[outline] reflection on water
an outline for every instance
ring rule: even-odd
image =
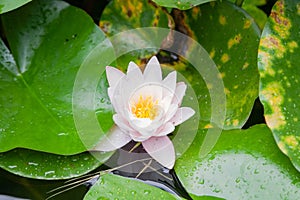
[[[1,193],[0,200],[19,200],[15,198],[38,200],[46,199],[50,195],[46,193],[54,188],[59,187],[63,185],[65,181],[54,181],[38,180],[20,177],[21,176],[14,175],[4,170],[0,169],[0,195]],[[52,200],[63,200],[67,199],[82,200],[85,194],[88,190],[88,185],[82,185],[74,189],[63,193],[62,194],[52,198]]]
[[[15,200],[22,199],[43,200],[61,190],[49,193],[53,189],[66,185],[65,180],[56,180],[52,181],[46,180],[39,180],[21,177],[8,172],[0,168],[0,200]],[[168,192],[182,196],[186,198],[186,199],[190,199],[188,195],[181,186],[173,170],[169,171],[164,168],[156,168],[156,171],[150,170],[140,174],[135,172],[138,167],[138,164],[135,164],[129,168],[117,170],[112,173],[114,173],[122,176],[134,178],[137,176],[147,184],[160,188]],[[53,197],[51,200],[63,200],[67,199],[78,200],[82,200],[88,190],[95,182],[95,180],[91,180],[82,185]],[[123,159],[120,160],[122,152],[118,152],[114,154],[114,155],[107,164],[111,167],[130,162],[133,158],[127,155],[125,160]],[[90,174],[109,168],[104,165],[89,173]],[[125,149],[131,149],[134,144],[131,142],[123,148]],[[141,153],[141,147],[134,151]],[[156,163],[152,163],[154,167]]]

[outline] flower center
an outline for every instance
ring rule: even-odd
[[[140,95],[138,101],[133,103],[131,107],[131,112],[138,118],[148,118],[152,120],[157,116],[158,112],[158,108],[157,106],[158,102],[157,99],[155,102],[152,96],[148,96],[144,98],[142,95]]]

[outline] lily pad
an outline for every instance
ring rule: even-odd
[[[84,199],[84,200],[105,199],[133,199],[131,200],[137,199],[141,200],[145,199],[146,200],[151,199],[155,200],[156,199],[167,199],[165,200],[174,199],[182,199],[179,197],[164,191],[160,189],[146,184],[142,182],[135,179],[125,178],[117,175],[109,174],[101,176],[94,186],[89,190]]]
[[[154,2],[160,6],[171,8],[177,8],[181,10],[186,10],[198,5],[209,2],[213,1],[215,0],[153,0]]]
[[[98,153],[92,155],[88,152],[70,156],[66,156],[47,153],[41,152],[25,149],[15,149],[10,151],[0,154],[0,167],[10,172],[24,177],[47,180],[66,179],[76,177],[87,173],[93,170],[98,167],[106,161],[113,153]]]
[[[289,157],[296,168],[300,171],[300,114],[299,109],[300,105],[299,100],[300,89],[299,85],[300,77],[299,71],[300,61],[300,42],[300,5],[299,1],[294,0],[284,0],[276,3],[272,9],[270,16],[262,34],[258,56],[258,63],[260,75],[260,98],[264,107],[266,122],[272,131],[278,146]]]
[[[0,5],[0,14],[2,14],[6,12],[8,12],[15,9],[20,7],[31,1],[32,0],[12,0],[14,1],[10,0],[1,0]]]
[[[261,9],[257,7],[259,6],[263,6],[267,3],[266,0],[246,0],[242,1],[239,2],[242,2],[242,5],[237,5],[239,6],[243,7],[241,8],[243,9],[252,16],[257,24],[261,30],[263,29],[265,24],[267,20],[267,16],[265,12]],[[230,0],[232,3],[237,2],[234,0]]]
[[[267,20],[267,16],[265,12],[259,8],[258,7],[258,6],[262,6],[266,4],[266,0],[259,0],[255,1],[251,0],[245,0],[245,1],[242,6],[242,8],[252,16],[257,24],[261,30],[263,29],[265,24]]]
[[[132,29],[136,29],[144,27],[155,27],[168,28],[173,25],[172,19],[167,12],[150,1],[146,0],[114,0],[109,3],[105,8],[101,16],[99,24],[101,28],[109,37],[125,31]],[[145,64],[148,59],[160,50],[156,48],[150,48],[148,49],[138,49],[137,51],[133,51],[128,54],[121,56],[117,59],[117,67],[126,70],[129,62],[133,61],[140,66],[141,64]],[[149,35],[138,34],[134,35],[129,35],[125,37],[121,38],[120,43],[134,44],[141,40],[144,42],[147,41],[151,43],[153,38],[160,37],[159,35],[158,37],[159,31],[150,37],[149,39]]]
[[[176,161],[175,170],[180,180],[187,191],[194,199],[200,199],[204,195],[214,196],[227,199],[279,199],[297,199],[300,194],[300,174],[293,166],[290,161],[277,147],[270,130],[266,125],[257,125],[247,130],[233,130],[223,131],[217,143],[209,154],[203,158],[199,158],[199,152],[203,138],[206,134],[206,130],[199,130],[198,134],[193,143],[185,154]]]
[[[254,21],[244,10],[229,2],[225,1],[219,2],[215,2],[207,3],[184,12],[180,13],[174,13],[176,17],[175,22],[181,23],[187,33],[202,45],[216,64],[219,71],[219,77],[224,81],[224,91],[226,95],[226,118],[224,124],[224,129],[241,128],[249,117],[254,102],[258,95],[258,85],[259,77],[257,67],[257,52],[258,48],[260,31]],[[200,106],[201,118],[209,122],[210,116],[210,94],[205,89],[197,94],[199,101],[206,102]],[[199,78],[195,78],[192,83],[195,90],[201,90],[200,88],[210,88],[214,85],[203,85]],[[184,45],[183,48],[189,48]]]
[[[0,45],[1,49],[0,80],[0,106],[1,110],[0,127],[0,151],[3,152],[18,147],[65,155],[76,154],[84,151],[88,148],[83,145],[75,127],[72,110],[72,95],[75,78],[81,64],[92,49],[105,38],[104,33],[94,24],[92,20],[85,12],[61,1],[36,0],[14,11],[2,15],[3,25],[7,38],[9,50],[1,40]],[[93,135],[95,144],[101,135]]]

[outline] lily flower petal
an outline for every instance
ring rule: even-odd
[[[146,66],[146,67],[144,71],[144,77],[146,82],[161,82],[162,80],[162,74],[160,65],[156,57],[154,55],[150,60]]]
[[[131,61],[128,66],[127,73],[134,70],[138,70],[141,71],[138,65],[137,65],[133,62]]]
[[[131,140],[141,142],[147,152],[156,160],[161,164],[169,169],[173,168],[175,161],[175,152],[173,144],[167,135],[175,130],[175,126],[187,120],[195,113],[193,109],[186,107],[180,107],[184,95],[187,88],[186,84],[182,82],[176,84],[177,75],[176,71],[170,73],[166,78],[162,79],[162,74],[161,67],[155,55],[149,61],[145,68],[144,72],[134,63],[130,61],[126,75],[116,68],[110,67],[106,68],[107,77],[109,85],[108,94],[115,111],[113,118],[116,126],[112,128],[108,134],[97,144],[94,150],[105,151],[111,151],[121,147]]]
[[[166,96],[169,92],[173,94],[174,94],[175,89],[176,87],[176,83],[177,75],[176,71],[172,71],[174,72],[169,73],[165,79],[163,81],[163,83],[162,83],[165,88],[166,89],[168,90],[167,94],[165,94]]]
[[[195,112],[192,108],[188,107],[183,107],[179,108],[174,116],[170,121],[173,122],[174,126],[178,126],[177,125],[182,123],[191,117],[195,114]]]
[[[187,87],[185,83],[183,82],[178,82],[176,86],[175,93],[172,103],[176,104],[181,105],[182,100],[185,94],[186,89]]]
[[[118,127],[125,132],[131,132],[135,131],[130,127],[130,125],[127,120],[124,120],[122,116],[119,114],[114,114],[113,116],[113,120]]]
[[[152,137],[147,140],[143,141],[142,144],[144,148],[151,157],[153,158],[165,167],[169,169],[172,169],[175,163],[175,152],[174,147],[171,141],[168,137],[169,136],[163,136],[161,137]]]
[[[118,83],[125,75],[124,73],[116,68],[108,66],[106,68],[106,73],[108,82],[111,88],[112,87],[113,87],[117,85]]]
[[[130,136],[126,134],[125,134],[116,126],[115,126],[111,129],[110,129],[109,133],[107,133],[105,137],[101,138],[100,142],[98,143],[97,144],[92,150],[99,151],[112,151],[122,147],[130,141],[132,140]]]
[[[162,128],[157,131],[157,133],[158,131],[157,136],[164,136],[169,134],[175,130],[175,125],[174,127],[173,123],[169,122],[165,124]]]

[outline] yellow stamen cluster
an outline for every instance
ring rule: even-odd
[[[131,112],[138,118],[148,118],[152,120],[157,116],[158,110],[157,106],[158,102],[157,99],[155,102],[152,96],[148,96],[144,98],[142,95],[140,95],[138,101],[133,104],[131,108]]]

